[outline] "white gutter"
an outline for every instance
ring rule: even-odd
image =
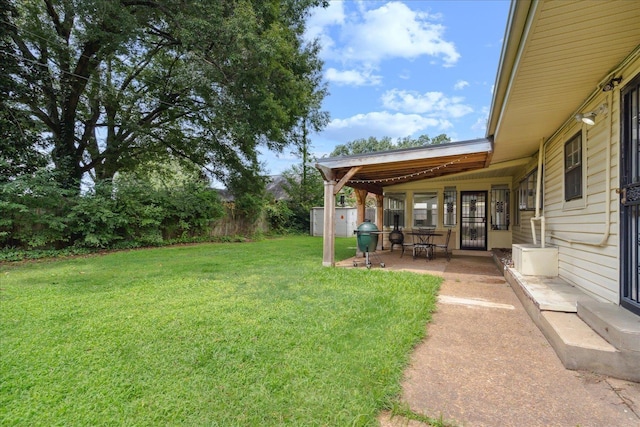
[[[542,170],[545,143],[545,139],[541,137],[538,155],[538,165],[536,187],[535,215],[530,221],[534,246],[537,242],[535,227],[534,221],[541,221],[541,248],[545,248],[545,217],[540,215],[540,202],[541,192]]]
[[[611,151],[613,119],[612,104],[612,94],[609,94],[607,102],[610,107],[608,115],[609,117],[606,152],[605,183],[605,222],[603,235],[599,242],[595,242],[585,241],[563,238],[554,234],[549,237],[572,244],[579,244],[600,247],[606,245],[610,235],[611,218]]]

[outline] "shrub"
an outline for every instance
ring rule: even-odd
[[[217,193],[208,187],[205,181],[192,181],[178,187],[170,188],[159,192],[161,202],[164,207],[166,214],[162,223],[163,233],[166,239],[193,237],[203,234],[209,229],[211,222],[221,218],[224,214],[224,210]]]
[[[93,190],[78,198],[71,210],[69,221],[73,240],[76,246],[91,248],[104,248],[113,246],[116,242],[123,239],[122,235],[118,234],[118,230],[125,225],[127,218],[118,214],[116,201],[113,195],[113,186],[109,180],[95,185]]]
[[[266,205],[266,216],[271,231],[275,233],[282,233],[290,231],[291,220],[294,214],[285,201],[275,201]]]
[[[260,171],[250,169],[236,172],[229,178],[228,187],[234,197],[234,211],[249,224],[254,224],[260,217],[266,207],[266,190],[265,177],[260,175]]]
[[[136,242],[142,245],[157,245],[163,241],[161,226],[166,214],[160,202],[158,193],[149,183],[127,175],[121,175],[115,182],[115,211],[122,216],[122,223],[117,232],[127,241]]]
[[[0,186],[0,243],[4,246],[14,246],[28,249],[62,247],[69,241],[68,215],[77,199],[74,191],[63,189],[54,178],[54,172],[43,169],[31,175],[24,175],[17,178]]]
[[[207,236],[212,222],[224,216],[224,209],[216,192],[209,188],[206,181],[198,177],[181,181],[178,185],[158,186],[149,180],[122,173],[114,183],[108,181],[96,183],[94,187],[83,194],[61,188],[50,171],[42,170],[30,176],[24,175],[12,181],[0,183],[0,248],[27,249],[58,249],[71,246],[78,248],[126,248],[160,244],[175,239],[186,241],[202,236]]]

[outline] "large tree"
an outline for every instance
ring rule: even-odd
[[[47,163],[42,152],[43,145],[38,126],[29,113],[15,107],[15,102],[18,96],[18,83],[11,77],[20,70],[17,53],[12,42],[12,37],[15,33],[15,28],[8,24],[17,11],[8,0],[0,0],[0,184],[23,174],[32,172]]]
[[[19,67],[10,73],[19,96],[11,102],[13,107],[40,122],[50,139],[52,160],[65,187],[78,188],[81,177],[87,173],[98,179],[112,178],[116,172],[133,169],[139,162],[170,156],[178,156],[208,167],[217,179],[227,183],[232,176],[260,170],[257,157],[259,147],[281,150],[296,139],[292,135],[304,118],[319,111],[323,90],[319,76],[321,69],[317,44],[308,44],[302,39],[306,15],[311,8],[325,2],[321,0],[210,0],[206,1],[158,0],[9,0],[17,13],[1,18],[10,31],[12,56],[17,59]]]

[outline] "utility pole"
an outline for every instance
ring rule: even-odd
[[[307,130],[306,125],[307,117],[304,117],[302,124],[302,168],[301,197],[303,202],[306,202],[307,196],[307,160],[308,156],[307,135]]]

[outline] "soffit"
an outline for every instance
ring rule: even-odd
[[[548,138],[578,111],[585,100],[595,92],[616,66],[625,60],[640,44],[640,1],[591,1],[545,0],[532,3],[529,13],[530,26],[528,32],[520,29],[506,36],[513,41],[522,38],[520,49],[521,55],[511,64],[501,64],[500,79],[510,79],[503,101],[492,105],[492,115],[498,114],[498,121],[489,125],[488,134],[493,136],[495,144],[492,162],[500,162],[529,156],[537,151],[541,138]],[[529,2],[517,2],[514,7],[529,7]],[[504,73],[505,67],[514,66],[510,73]]]

